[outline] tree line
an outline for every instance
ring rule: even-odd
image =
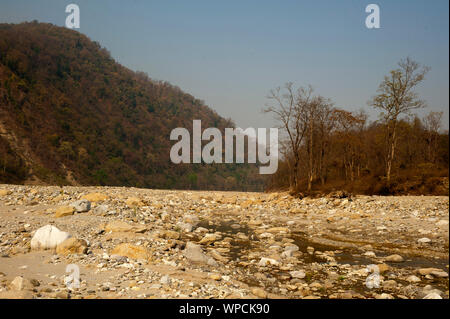
[[[293,192],[308,194],[318,192],[341,190],[371,194],[448,194],[448,131],[442,132],[442,120],[443,112],[430,112],[421,119],[412,111],[427,106],[414,89],[424,80],[429,68],[421,65],[409,58],[398,62],[398,67],[385,76],[376,93],[368,102],[369,106],[380,111],[378,120],[369,123],[367,112],[363,109],[353,112],[335,106],[331,100],[315,93],[311,86],[296,88],[291,82],[272,90],[267,97],[269,101],[264,111],[273,115],[285,137],[280,143],[282,159],[278,171],[267,184],[269,189],[288,188]]]

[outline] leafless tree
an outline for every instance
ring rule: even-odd
[[[388,76],[385,76],[377,91],[379,94],[373,97],[369,104],[378,109],[382,109],[382,117],[386,125],[387,148],[386,157],[386,177],[388,185],[391,177],[392,166],[395,154],[397,138],[397,126],[400,114],[408,113],[414,109],[422,108],[426,106],[425,102],[419,99],[417,93],[414,92],[415,87],[424,80],[425,74],[429,71],[429,67],[422,67],[416,62],[408,58],[399,62],[399,68],[392,70]]]
[[[330,127],[329,119],[331,112],[332,105],[331,101],[319,95],[314,95],[312,86],[302,87],[295,91],[292,83],[287,83],[283,89],[277,88],[271,91],[268,98],[271,101],[263,111],[275,114],[275,118],[279,124],[279,128],[283,129],[287,136],[287,141],[285,151],[286,157],[290,170],[290,187],[294,190],[298,190],[298,183],[299,169],[301,157],[301,149],[304,143],[307,155],[307,181],[308,185],[307,190],[311,190],[312,183],[316,175],[317,171],[321,174],[323,168],[322,166],[325,154],[326,140],[325,136],[327,131]],[[320,154],[317,159],[316,144],[320,147]]]
[[[431,111],[424,119],[424,125],[427,132],[427,138],[426,136],[428,148],[428,160],[433,163],[435,162],[436,158],[435,154],[436,154],[437,141],[440,129],[441,129],[443,112],[435,112]]]
[[[304,108],[304,104],[311,100],[312,88],[301,88],[295,93],[292,82],[287,82],[283,88],[279,87],[270,91],[267,97],[270,101],[263,111],[266,113],[273,113],[280,129],[284,130],[287,135],[289,150],[287,157],[290,171],[290,186],[292,190],[297,190],[298,186],[298,172],[300,160],[300,148],[307,129],[305,119]]]

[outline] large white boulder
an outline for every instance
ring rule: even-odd
[[[55,249],[57,245],[61,243],[72,236],[68,233],[60,230],[54,226],[50,225],[46,225],[38,229],[34,235],[31,241],[31,249]]]

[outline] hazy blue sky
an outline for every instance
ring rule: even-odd
[[[400,59],[408,56],[432,68],[425,81],[418,90],[429,106],[422,114],[431,110],[443,110],[445,114],[445,127],[448,128],[449,105],[449,5],[447,0],[420,1],[406,0],[376,1],[372,0],[288,1],[193,1],[102,1],[0,0],[0,22],[18,22],[36,20],[63,26],[66,18],[65,7],[70,3],[78,3],[81,13],[81,26],[79,30],[108,49],[116,60],[131,69],[145,71],[154,79],[168,81],[205,102],[223,116],[233,118],[238,126],[267,127],[273,124],[270,116],[261,113],[269,90],[288,81],[301,85],[313,84],[317,92],[332,99],[337,106],[351,110],[366,108],[375,120],[378,112],[370,109],[367,102],[375,92],[384,75],[394,68]],[[366,29],[365,24],[365,7],[371,3],[379,4],[381,12],[381,29]]]

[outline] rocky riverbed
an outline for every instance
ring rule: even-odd
[[[154,190],[116,187],[62,187],[0,185],[0,298],[282,298],[449,298],[448,262],[449,258],[449,198],[428,196],[381,197],[375,196],[344,196],[338,193],[324,198],[294,198],[285,193],[256,193]],[[79,269],[79,285],[73,280],[74,268]]]

